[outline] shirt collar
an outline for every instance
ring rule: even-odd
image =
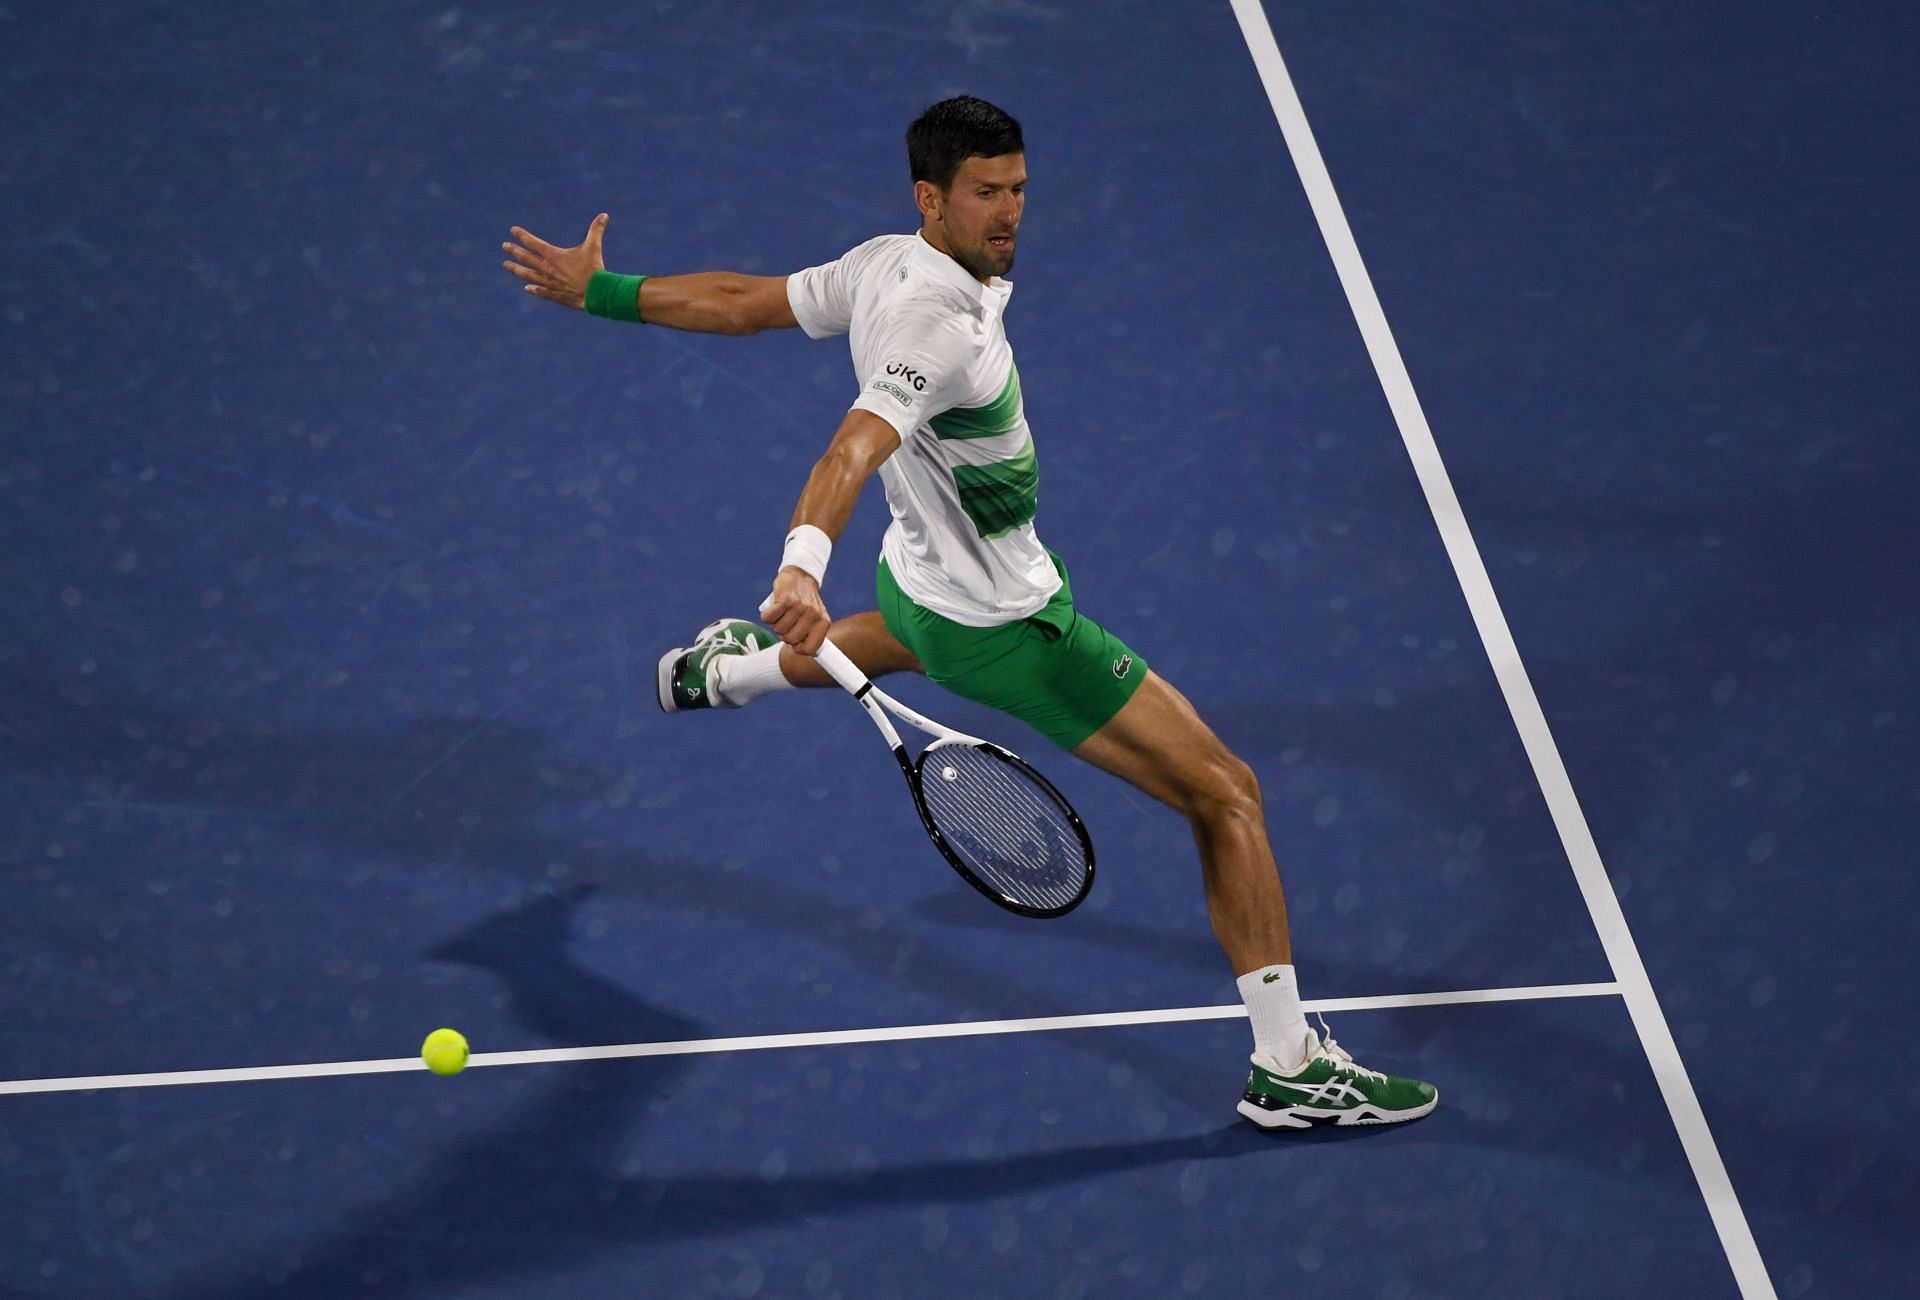
[[[996,314],[1004,310],[1013,288],[1012,283],[996,275],[985,286],[949,255],[932,246],[920,231],[914,234],[914,256],[922,267],[938,278],[959,290],[986,312]]]

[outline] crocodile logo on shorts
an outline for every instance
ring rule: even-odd
[[[1127,677],[1133,664],[1132,655],[1123,655],[1111,664],[1114,676],[1118,679],[1123,679]]]

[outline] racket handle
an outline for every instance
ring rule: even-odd
[[[815,657],[818,664],[844,689],[858,697],[871,685],[868,676],[829,639],[825,639],[822,643]]]

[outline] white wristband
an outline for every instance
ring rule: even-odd
[[[817,584],[823,582],[832,547],[832,540],[819,528],[809,524],[803,524],[794,528],[787,537],[780,567],[796,567],[809,574]]]

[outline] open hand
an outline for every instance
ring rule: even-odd
[[[571,248],[557,248],[517,225],[510,232],[519,242],[503,242],[502,249],[511,256],[502,266],[524,282],[525,291],[535,296],[578,310],[583,309],[588,281],[595,272],[603,270],[602,241],[609,214],[601,213],[592,220],[583,243]]]

